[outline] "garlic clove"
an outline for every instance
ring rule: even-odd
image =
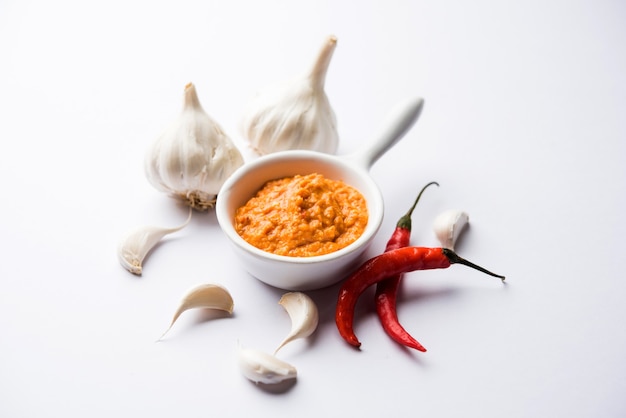
[[[279,303],[287,312],[291,320],[291,330],[287,336],[280,344],[273,354],[275,354],[285,345],[293,340],[310,336],[317,328],[319,320],[319,316],[318,309],[314,301],[308,296],[301,292],[289,292],[282,296]]]
[[[167,228],[155,226],[144,226],[136,228],[126,234],[119,243],[117,251],[119,261],[124,268],[130,272],[137,275],[141,275],[143,262],[146,256],[155,245],[165,236],[178,231],[187,226],[191,219],[191,209],[189,215],[185,222],[179,226],[171,228]]]
[[[238,358],[239,366],[244,376],[255,383],[272,384],[276,384],[288,380],[297,378],[297,371],[295,367],[290,364],[279,359],[273,355],[254,349],[238,347]]]
[[[469,217],[464,211],[456,210],[448,210],[438,215],[435,219],[433,225],[433,229],[437,238],[443,247],[453,250],[458,238],[469,222]]]
[[[227,312],[232,315],[234,304],[232,296],[225,287],[215,284],[202,284],[190,289],[182,299],[177,310],[174,314],[170,324],[166,331],[160,336],[159,341],[172,327],[181,314],[187,310],[197,308],[215,309]]]
[[[243,135],[249,142],[250,147],[261,155],[286,150],[301,149],[333,154],[337,151],[339,139],[335,114],[330,104],[324,88],[327,71],[337,43],[336,36],[329,36],[325,41],[309,73],[285,82],[267,87],[251,100],[245,110],[241,125]]]
[[[147,152],[144,163],[147,179],[157,189],[180,199],[192,208],[202,211],[213,207],[218,193],[225,180],[244,163],[243,156],[232,141],[225,133],[219,124],[210,117],[201,106],[194,84],[188,83],[184,88],[183,108],[178,117],[152,145]]]

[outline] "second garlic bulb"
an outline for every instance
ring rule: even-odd
[[[218,193],[225,180],[244,163],[243,157],[232,141],[217,123],[202,108],[194,85],[190,82],[184,88],[183,108],[179,116],[172,124],[156,141],[149,150],[145,162],[145,169],[148,180],[156,188],[181,199],[189,206],[200,211],[213,207]]]
[[[261,155],[287,150],[304,149],[333,154],[337,151],[339,139],[337,129],[336,117],[324,89],[326,75],[337,41],[336,37],[330,35],[324,43],[310,72],[305,76],[269,87],[252,99],[244,113],[242,124],[243,136],[249,141],[251,148]]]

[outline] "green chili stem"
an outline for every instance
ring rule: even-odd
[[[494,277],[500,278],[503,282],[505,280],[505,276],[502,276],[491,272],[459,256],[454,252],[450,249],[444,248],[442,253],[447,257],[451,264],[461,264],[472,268]]]
[[[411,219],[412,213],[417,205],[425,189],[434,184],[439,187],[439,183],[432,181],[423,187],[408,212],[400,218],[395,227],[411,230],[412,224]]]

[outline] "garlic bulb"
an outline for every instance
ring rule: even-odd
[[[258,350],[247,348],[239,347],[238,352],[238,359],[240,368],[244,376],[255,383],[276,384],[288,380],[297,378],[297,371],[295,367],[288,363],[283,361],[272,355]]]
[[[469,221],[468,213],[458,210],[448,210],[437,216],[433,224],[433,229],[437,238],[443,247],[453,250],[457,240],[461,233],[465,228]]]
[[[317,306],[311,298],[302,292],[289,292],[282,296],[279,303],[287,312],[291,320],[291,329],[288,335],[281,343],[275,351],[274,354],[281,348],[289,342],[299,338],[305,338],[311,335],[316,330],[319,320],[319,316]]]
[[[122,266],[130,272],[137,275],[141,275],[143,260],[153,247],[165,236],[178,231],[185,227],[190,222],[191,216],[191,211],[190,209],[189,217],[182,225],[171,228],[167,228],[155,226],[144,226],[136,228],[126,234],[119,243],[117,251],[118,258]]]
[[[202,108],[194,85],[190,83],[185,86],[182,112],[170,126],[154,143],[148,152],[145,161],[145,172],[150,183],[157,189],[182,199],[189,206],[198,210],[205,210],[213,206],[217,195],[224,181],[238,168],[244,163],[243,156],[231,140],[217,123]]]
[[[248,140],[252,149],[262,155],[285,150],[302,149],[334,154],[337,150],[339,141],[335,113],[331,107],[324,89],[327,70],[337,42],[336,36],[328,36],[309,74],[267,88],[252,99],[245,110],[242,125],[243,136]]]
[[[187,310],[197,308],[214,309],[224,311],[230,314],[233,312],[234,304],[232,297],[225,287],[215,284],[203,284],[195,287],[188,291],[181,301],[178,308],[174,314],[170,324],[166,331],[161,335],[160,339],[169,331],[181,314]]]

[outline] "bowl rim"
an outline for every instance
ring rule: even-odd
[[[346,255],[359,251],[370,243],[377,233],[382,223],[384,212],[384,206],[383,197],[380,189],[368,171],[347,157],[307,150],[287,150],[265,155],[245,163],[234,172],[225,182],[217,196],[216,207],[217,220],[222,230],[229,238],[232,244],[256,257],[281,263],[309,265],[322,263],[341,258]],[[366,199],[368,210],[368,222],[363,232],[356,240],[345,247],[327,254],[307,257],[300,257],[281,255],[262,250],[249,243],[237,233],[232,222],[234,214],[230,214],[227,208],[234,184],[254,171],[275,163],[287,161],[292,159],[297,160],[301,159],[316,160],[323,164],[334,166],[357,175],[368,187],[371,197]],[[363,194],[364,192],[352,184],[348,184]],[[372,209],[379,209],[372,214]],[[369,201],[373,197],[376,201]]]

